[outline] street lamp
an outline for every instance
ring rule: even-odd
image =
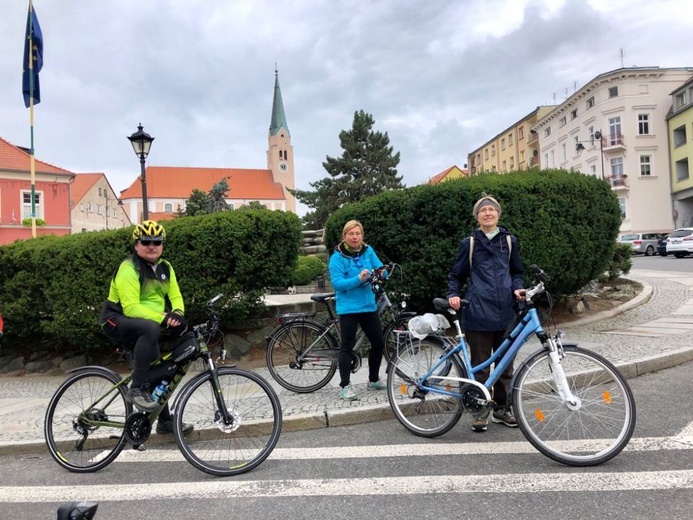
[[[142,185],[143,219],[144,220],[148,220],[148,206],[146,186],[145,160],[148,155],[152,143],[154,138],[144,132],[141,123],[138,126],[138,131],[128,137],[136,154],[140,158],[141,172],[140,178]]]
[[[589,142],[594,145],[594,139],[598,139],[600,144],[601,166],[601,177],[604,181],[604,161],[603,142],[602,135],[601,131],[597,131],[593,133],[593,137]],[[576,141],[576,152],[580,152],[585,149],[584,143],[588,141]]]

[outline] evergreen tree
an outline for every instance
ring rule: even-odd
[[[362,110],[355,112],[352,129],[339,133],[340,145],[344,152],[338,159],[327,156],[323,166],[330,176],[309,184],[314,190],[296,190],[292,192],[298,201],[314,209],[303,218],[305,224],[310,228],[321,228],[330,215],[345,204],[359,201],[366,197],[378,194],[384,191],[404,188],[401,176],[397,176],[397,166],[400,160],[399,151],[394,156],[387,133],[373,131],[374,120],[372,116]]]
[[[194,189],[186,202],[186,208],[183,214],[186,216],[192,216],[210,214],[216,212],[229,210],[229,207],[225,200],[230,189],[226,178],[222,178],[219,182],[214,184],[210,191],[206,193],[198,189]]]

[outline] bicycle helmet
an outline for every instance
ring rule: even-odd
[[[154,220],[148,220],[136,225],[132,235],[133,241],[135,242],[139,240],[148,240],[159,239],[163,241],[165,239],[166,235],[164,228]]]

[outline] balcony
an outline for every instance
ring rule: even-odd
[[[614,134],[610,135],[604,136],[603,135],[601,145],[604,152],[618,151],[622,151],[626,149],[624,136],[621,134]]]
[[[619,190],[628,190],[629,188],[627,181],[627,175],[617,175],[615,176],[613,175],[609,177],[609,181],[612,189]]]

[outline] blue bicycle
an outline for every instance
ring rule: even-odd
[[[476,415],[484,413],[493,407],[491,388],[525,343],[535,334],[543,347],[525,359],[516,370],[511,385],[510,402],[522,433],[537,450],[555,461],[572,466],[588,466],[601,464],[619,454],[631,439],[636,420],[635,401],[629,385],[613,364],[597,354],[573,344],[563,344],[561,330],[552,335],[543,330],[534,300],[545,291],[546,274],[535,266],[530,266],[537,280],[526,292],[524,308],[519,312],[503,343],[486,362],[472,368],[468,350],[457,314],[444,299],[434,299],[436,310],[451,314],[457,335],[455,339],[446,337],[443,332],[435,335],[441,341],[418,341],[410,334],[404,333],[397,352],[388,369],[388,398],[396,418],[410,432],[423,437],[434,437],[444,434],[456,425],[465,410]],[[495,364],[485,384],[475,381],[474,374]]]

